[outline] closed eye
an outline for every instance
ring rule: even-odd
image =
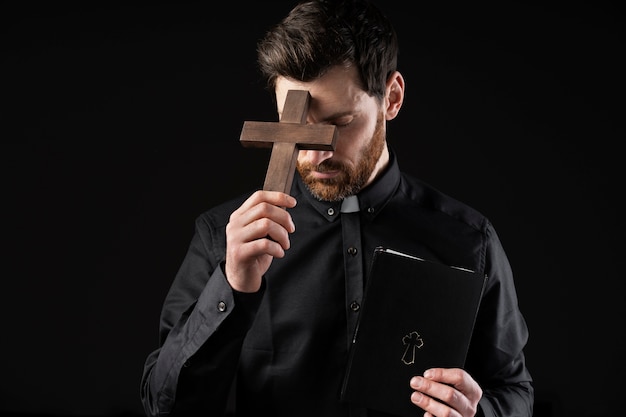
[[[338,127],[344,127],[348,126],[353,122],[354,118],[355,117],[339,117],[341,118],[334,119],[331,124],[332,124]]]

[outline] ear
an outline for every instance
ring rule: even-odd
[[[386,120],[391,120],[395,118],[399,112],[399,111],[402,106],[404,97],[405,85],[403,77],[397,70],[387,80],[384,100],[385,108],[385,114]]]

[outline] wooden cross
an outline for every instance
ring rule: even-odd
[[[306,120],[310,101],[310,93],[305,90],[289,90],[286,97],[280,122],[263,122],[245,121],[241,132],[240,141],[244,147],[272,147],[271,155],[263,188],[264,190],[279,191],[289,194],[295,172],[297,157],[299,149],[326,150],[334,150],[336,141],[336,126],[330,125],[306,124]]]

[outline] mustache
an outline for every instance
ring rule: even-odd
[[[307,168],[319,172],[326,172],[330,171],[343,170],[345,169],[344,165],[340,162],[327,160],[317,165],[307,164]]]

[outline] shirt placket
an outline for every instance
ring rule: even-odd
[[[360,223],[360,212],[353,212],[351,213],[341,213],[343,252],[345,276],[346,296],[346,308],[348,343],[348,348],[352,343],[352,339],[355,331],[362,302],[364,281]]]

